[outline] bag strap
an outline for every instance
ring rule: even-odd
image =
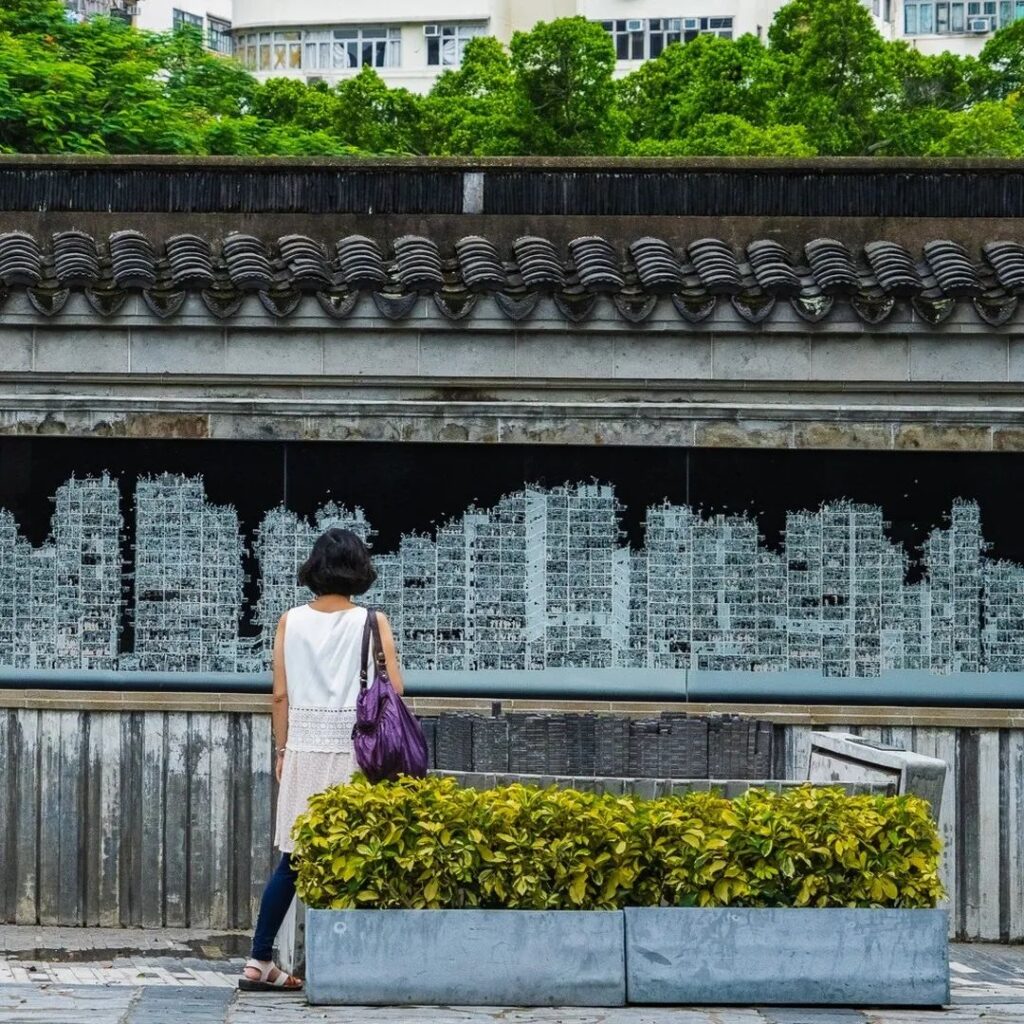
[[[370,648],[370,640],[372,634],[374,649],[374,656],[376,663],[376,674],[387,676],[386,658],[383,647],[376,611],[372,608],[368,610],[361,641],[360,674],[360,690],[366,689],[368,678],[368,668]]]

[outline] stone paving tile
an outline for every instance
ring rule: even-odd
[[[863,1024],[866,1020],[864,1013],[860,1010],[839,1008],[801,1008],[773,1007],[758,1010],[767,1024]]]
[[[342,1024],[765,1024],[764,1018],[754,1009],[735,1008],[714,1010],[634,1007],[609,1009],[595,1008],[543,1008],[417,1007],[309,1007],[301,996],[280,996],[274,993],[258,994],[240,993],[228,1011],[226,1024]]]
[[[122,1024],[132,1004],[140,996],[137,989],[124,988],[120,989],[97,986],[63,986],[47,984],[41,986],[31,985],[10,985],[0,987],[0,1023],[5,1024]],[[178,1024],[170,1020],[161,1024]]]
[[[234,990],[222,988],[190,990],[186,992],[173,988],[148,988],[141,992],[141,997],[133,1004],[123,1024],[174,1024],[179,1021],[183,1024],[223,1024],[229,1003],[235,996]]]
[[[248,941],[249,933],[238,931],[164,928],[156,929],[126,928],[98,928],[4,925],[0,924],[0,953],[23,953],[35,950],[59,950],[69,953],[110,950],[116,951],[129,950],[144,956],[146,951],[164,952],[177,950],[186,951],[208,946],[215,951],[213,958],[231,957]],[[94,959],[101,959],[98,951]]]

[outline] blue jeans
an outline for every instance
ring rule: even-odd
[[[251,958],[262,961],[272,960],[274,941],[295,895],[297,873],[292,867],[289,854],[284,852],[277,867],[267,883],[262,898],[253,939]]]

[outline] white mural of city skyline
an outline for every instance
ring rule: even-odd
[[[924,669],[935,673],[1017,671],[1024,667],[1024,566],[988,557],[978,503],[959,499],[922,544],[917,582],[910,582],[908,552],[889,538],[881,507],[842,500],[787,513],[780,551],[768,547],[750,515],[712,514],[669,502],[646,509],[643,546],[631,549],[622,532],[623,509],[609,483],[573,483],[557,487],[526,486],[487,508],[470,507],[429,534],[405,534],[394,552],[373,551],[379,579],[365,599],[388,612],[408,668],[427,670],[527,670],[558,667],[682,669],[763,672],[808,669],[830,676],[872,677],[889,670]],[[326,503],[310,521],[281,506],[266,513],[250,541],[258,570],[255,636],[243,636],[246,540],[235,509],[208,501],[202,478],[165,474],[139,479],[134,490],[134,572],[123,564],[119,482],[109,476],[68,480],[57,491],[49,541],[35,548],[20,534],[12,513],[0,509],[0,667],[196,671],[253,671],[265,669],[278,616],[310,595],[296,584],[295,571],[321,531],[334,524],[355,530],[373,548],[376,534],[361,508]],[[121,625],[126,615],[132,626],[131,650],[122,650]]]

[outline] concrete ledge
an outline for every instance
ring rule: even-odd
[[[621,911],[396,910],[308,911],[306,918],[306,992],[311,1005],[333,1005],[622,1006],[625,1001],[624,923]]]
[[[872,1006],[938,1006],[949,1002],[948,924],[946,911],[873,909],[632,908],[625,911],[628,1002],[650,1004],[758,1004]]]
[[[550,712],[614,714],[647,717],[666,711],[685,712],[692,715],[741,714],[784,725],[901,728],[993,728],[1024,729],[1024,708],[918,707],[884,705],[794,704],[723,702],[567,700],[538,698],[500,701],[504,712]],[[89,691],[40,689],[25,687],[0,688],[0,709],[90,712],[144,712],[161,713],[190,712],[270,714],[270,695],[173,692],[145,692],[126,690]],[[458,697],[409,697],[407,702],[416,715],[431,716],[447,710],[489,714],[494,702],[486,698]]]

